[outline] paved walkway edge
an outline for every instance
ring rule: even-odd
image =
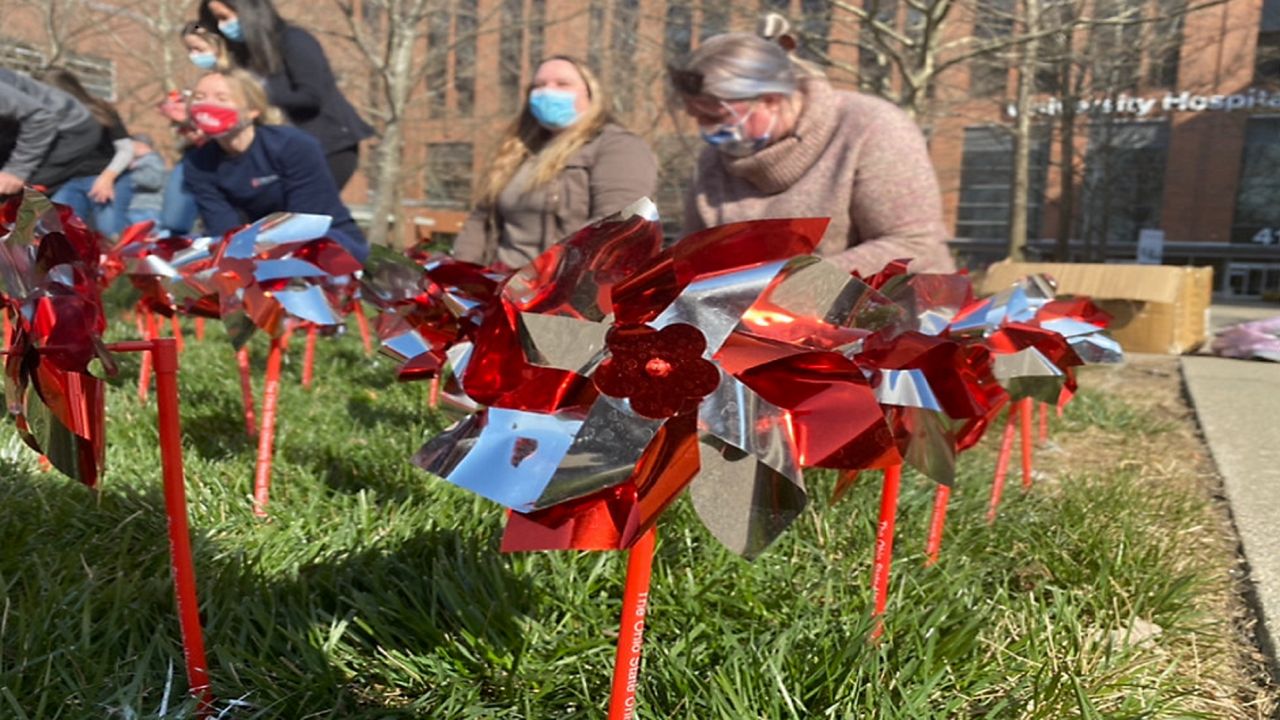
[[[1202,356],[1183,356],[1181,363],[1184,382],[1221,479],[1249,570],[1248,585],[1261,618],[1257,633],[1260,644],[1271,659],[1273,672],[1277,671],[1276,636],[1280,629],[1280,533],[1276,532],[1280,519],[1280,364]]]

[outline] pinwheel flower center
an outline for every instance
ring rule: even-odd
[[[672,366],[670,362],[660,357],[653,357],[646,363],[645,368],[649,375],[658,378],[663,378],[668,376],[672,370]]]
[[[634,411],[641,416],[660,419],[696,409],[698,401],[715,390],[720,380],[719,371],[714,364],[702,357],[706,347],[705,336],[693,325],[676,323],[658,330],[646,325],[620,325],[612,327],[606,339],[610,354],[591,376],[598,390],[606,395],[629,400]]]

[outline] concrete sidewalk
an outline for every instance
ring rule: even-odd
[[[1260,637],[1274,661],[1280,634],[1280,363],[1227,359],[1202,354],[1182,357],[1183,377],[1214,460],[1224,482],[1225,490],[1250,568],[1250,578],[1262,611]],[[1213,305],[1211,316],[1214,330],[1236,323],[1280,314],[1280,305]]]

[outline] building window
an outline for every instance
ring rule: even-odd
[[[1186,9],[1186,0],[1156,0],[1155,10],[1158,14],[1150,28],[1151,36],[1147,46],[1147,67],[1146,82],[1149,87],[1172,88],[1176,86],[1179,67],[1179,59],[1182,42],[1184,21]]]
[[[1280,80],[1280,0],[1264,0],[1255,59],[1255,82],[1267,82],[1274,83]]]
[[[633,110],[633,95],[636,87],[637,77],[635,66],[630,60],[636,57],[639,48],[637,41],[639,33],[640,5],[639,0],[614,0],[610,52],[612,60],[611,88],[614,96],[615,110],[619,115],[625,115]]]
[[[860,28],[858,45],[859,85],[860,89],[873,94],[884,95],[889,91],[890,73],[889,62],[878,39],[879,35],[867,22]],[[873,22],[893,28],[897,27],[898,0],[864,0],[863,5],[865,10],[874,13]]]
[[[801,0],[800,5],[801,19],[800,23],[801,45],[798,52],[802,58],[822,62],[827,58],[832,20],[832,3],[827,0]]]
[[[1084,184],[1085,238],[1089,244],[1136,243],[1140,229],[1159,227],[1168,147],[1168,124],[1164,122],[1150,123],[1123,123],[1099,122],[1090,127]]]
[[[606,26],[607,9],[605,0],[591,0],[588,10],[589,20],[588,59],[588,65],[598,73],[602,71],[605,54]]]
[[[528,64],[530,68],[530,73],[536,72],[536,68],[544,58],[545,46],[544,40],[546,23],[546,0],[530,0],[530,19],[528,31],[529,35],[528,50]]]
[[[477,0],[457,0],[455,17],[454,40],[455,44],[454,59],[454,87],[458,113],[465,116],[471,115],[474,111],[475,89],[475,73],[478,23],[477,14]]]
[[[446,90],[448,82],[448,62],[450,27],[450,19],[447,15],[437,14],[428,18],[427,39],[427,55],[425,59],[425,68],[426,100],[429,116],[433,118],[442,117],[446,102]]]
[[[1004,52],[996,52],[969,62],[970,96],[983,98],[1002,97],[1006,95],[1008,82],[1008,63]],[[981,4],[978,8],[974,26],[973,34],[980,45],[992,43],[1011,36],[1013,31],[1013,0],[994,0]]]
[[[1280,151],[1280,118],[1250,118],[1247,125],[1241,175],[1237,191],[1235,214],[1230,241],[1265,245],[1280,245]]]
[[[965,128],[956,229],[956,237],[975,239],[1006,240],[1009,234],[1010,207],[1013,172],[1013,136],[1006,128],[992,127]],[[1049,140],[1045,132],[1035,132],[1031,148],[1027,219],[1028,237],[1038,237],[1042,223],[1042,208],[1049,161]]]
[[[692,8],[689,4],[676,0],[668,4],[666,12],[665,49],[667,56],[672,59],[678,59],[690,52],[692,46],[693,30]]]
[[[1034,88],[1037,93],[1061,94],[1067,91],[1066,77],[1070,72],[1070,66],[1076,60],[1072,57],[1071,46],[1076,7],[1072,0],[1051,0],[1042,6],[1041,24],[1043,28],[1052,31],[1040,38],[1037,47],[1036,67],[1034,75]],[[1100,9],[1104,3],[1116,0],[1097,0]]]
[[[426,182],[426,195],[428,203],[437,207],[465,209],[470,203],[473,157],[473,147],[471,143],[463,142],[446,142],[444,143],[429,143],[427,147]]]
[[[729,25],[729,3],[719,0],[701,0],[701,18],[698,35],[700,42],[712,36],[722,34],[728,31]]]
[[[71,52],[65,52],[57,64],[74,74],[89,93],[110,102],[117,101],[115,61],[94,56]],[[10,38],[0,37],[0,66],[26,75],[36,75],[50,67],[47,55],[42,51],[29,44]]]
[[[519,106],[521,91],[524,28],[524,0],[502,0],[500,21],[498,71],[498,78],[500,94],[500,107],[503,113],[511,114]]]
[[[1141,16],[1144,4],[1128,0],[1096,0],[1094,13],[1097,20],[1090,32],[1091,68],[1096,88],[1101,92],[1137,92],[1141,72],[1142,34]]]

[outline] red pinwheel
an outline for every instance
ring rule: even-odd
[[[54,206],[43,196],[31,190],[0,204],[0,283],[7,317],[14,318],[6,356],[6,400],[23,438],[61,472],[92,487],[101,475],[105,444],[105,398],[102,382],[88,372],[96,362],[108,373],[116,370],[109,350],[155,354],[158,394],[157,424],[174,585],[190,692],[199,700],[197,717],[209,717],[212,701],[199,616],[186,510],[177,386],[178,355],[172,339],[104,346],[100,337],[106,325],[99,293],[100,236],[88,231],[67,207]]]
[[[490,314],[477,333],[475,357],[462,377],[464,389],[476,400],[490,401],[484,417],[429,442],[417,459],[427,468],[516,510],[504,539],[504,549],[611,549],[630,547],[692,480],[695,506],[715,536],[745,555],[757,555],[793,520],[805,503],[794,414],[724,369],[745,366],[726,343],[747,312],[795,255],[811,251],[825,223],[818,221],[766,221],[721,227],[695,235],[653,257],[616,244],[619,238],[648,238],[656,248],[658,224],[638,210],[588,230],[516,275],[504,292],[504,309]],[[509,474],[482,472],[479,458],[511,455]],[[509,381],[512,377],[540,378],[543,386],[531,388]],[[454,452],[461,442],[472,446],[465,456]],[[631,273],[620,272],[619,261],[636,266]],[[482,358],[502,373],[479,365]],[[761,377],[784,374],[780,368]]]
[[[999,453],[988,516],[989,523],[995,520],[1012,450],[1016,422],[1020,424],[1023,486],[1028,488],[1032,481],[1032,401],[1042,402],[1041,417],[1043,433],[1045,404],[1056,404],[1060,411],[1076,389],[1073,368],[1085,363],[1076,349],[1095,362],[1114,362],[1123,357],[1119,346],[1102,332],[1107,322],[1106,315],[1086,299],[1055,300],[1056,284],[1047,275],[1032,275],[1000,293],[972,304],[958,313],[948,330],[950,335],[968,342],[981,344],[993,353],[993,372],[1012,399]]]
[[[388,248],[376,247],[371,250],[360,278],[361,296],[380,310],[375,325],[383,353],[402,363],[397,377],[404,382],[428,378],[438,381],[441,370],[447,366],[449,350],[465,340],[474,328],[481,309],[494,302],[501,277],[479,266],[443,257],[427,258],[425,266]]]
[[[219,247],[213,263],[213,278],[221,302],[220,313],[235,347],[241,347],[257,328],[277,339],[285,335],[285,318],[321,326],[338,326],[341,320],[327,291],[334,284],[348,284],[352,275],[363,266],[336,242],[326,237],[331,220],[328,216],[277,213],[254,223],[230,235]]]
[[[336,309],[355,282],[353,275],[363,266],[337,242],[327,237],[331,217],[278,212],[229,235],[219,247],[210,268],[194,277],[192,282],[209,283],[217,289],[221,315],[232,344],[239,350],[247,423],[251,423],[251,387],[247,379],[248,359],[243,348],[256,329],[271,335],[263,394],[262,413],[255,478],[255,513],[265,517],[269,493],[279,382],[287,319],[308,326],[308,357],[313,353],[315,332],[319,327],[336,328],[343,322]],[[309,379],[309,363],[304,360],[304,385]]]
[[[29,191],[6,201],[0,210],[0,281],[7,313],[13,320],[6,361],[6,394],[8,407],[25,442],[43,455],[61,472],[92,487],[98,481],[104,456],[104,387],[88,370],[96,360],[107,372],[114,371],[114,362],[100,339],[106,323],[98,291],[99,236],[86,229],[67,207],[56,207],[40,194]]]

